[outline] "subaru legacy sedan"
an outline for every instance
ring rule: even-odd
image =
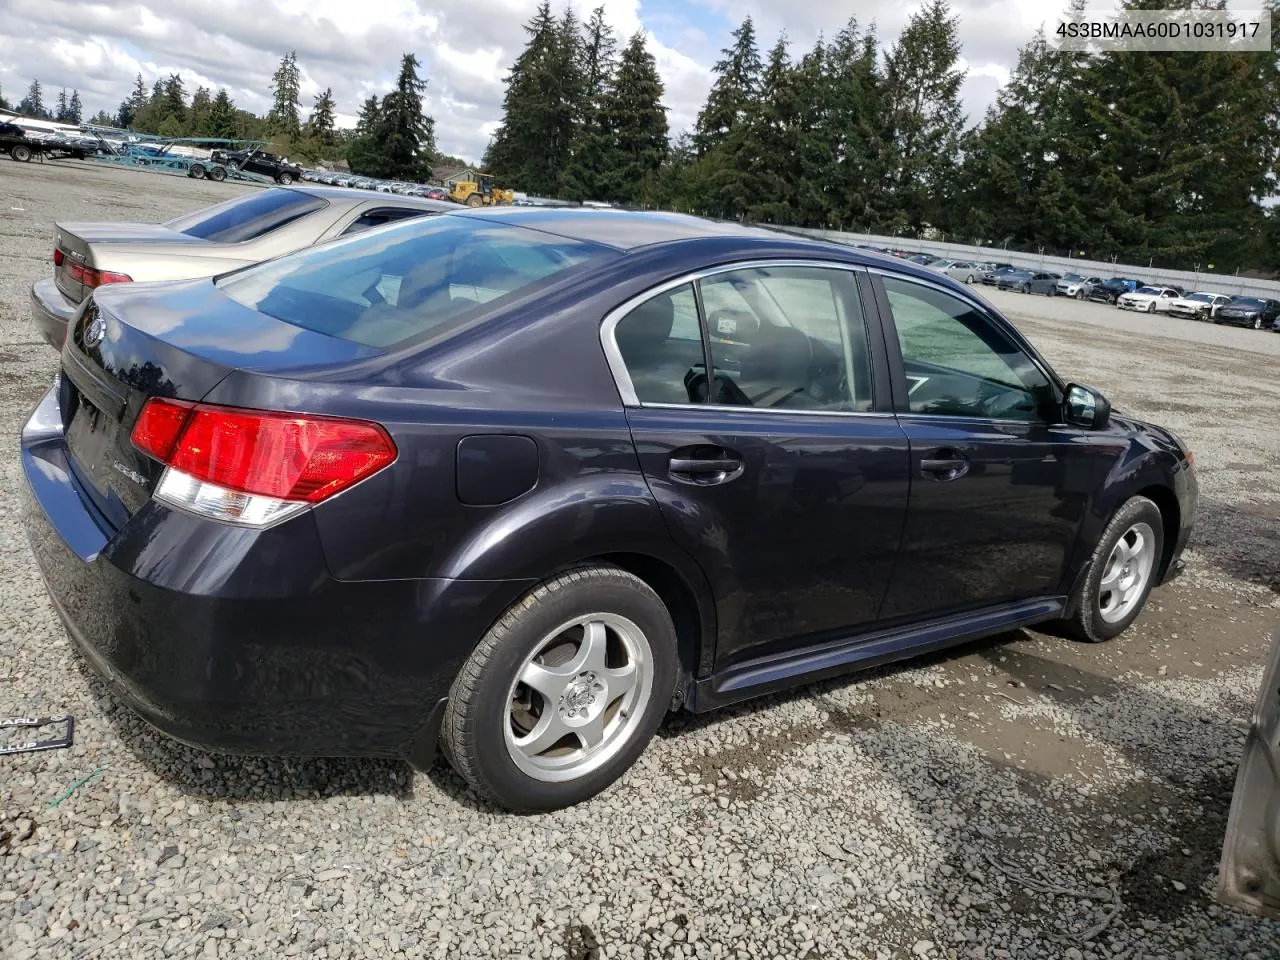
[[[455,769],[480,793],[509,808],[540,811],[578,802],[606,787],[636,761],[669,709],[707,711],[751,696],[1051,620],[1092,642],[1115,638],[1138,617],[1151,589],[1175,573],[1197,514],[1192,455],[1172,432],[1114,413],[1099,391],[1061,379],[1004,317],[962,285],[925,268],[839,246],[667,214],[509,208],[458,212],[391,225],[212,279],[99,287],[74,318],[57,379],[21,431],[26,526],[51,598],[83,655],[121,699],[166,734],[210,750],[264,754],[404,757],[425,766],[439,743]]]

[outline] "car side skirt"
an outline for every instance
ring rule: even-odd
[[[778,655],[741,662],[693,683],[685,706],[693,712],[705,712],[771,692],[920,655],[1025,626],[1060,618],[1066,609],[1067,596],[1049,596],[1010,603],[1006,603],[905,626],[875,631]]]

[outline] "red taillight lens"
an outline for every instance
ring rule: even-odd
[[[56,267],[60,267],[64,260],[63,250],[55,248],[53,255],[53,262]]]
[[[157,398],[148,401],[134,427],[132,440],[139,449],[192,479],[231,491],[295,502],[316,503],[349,487],[393,462],[397,454],[394,443],[381,426],[370,422],[178,402]]]
[[[132,433],[132,441],[139,450],[159,461],[168,463],[194,404],[188,402],[161,398],[148,399],[135,423]]]
[[[102,285],[132,282],[132,278],[125,274],[108,271],[101,271],[95,268],[87,266],[81,263],[73,263],[71,270],[72,279],[90,289],[95,289]]]

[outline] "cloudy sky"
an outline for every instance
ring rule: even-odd
[[[352,123],[361,100],[390,86],[402,52],[414,51],[427,68],[429,109],[435,118],[439,149],[477,161],[500,117],[503,73],[524,42],[523,25],[538,0],[0,0],[4,54],[0,64],[0,89],[12,102],[20,99],[34,76],[45,86],[47,104],[61,87],[79,88],[87,117],[103,107],[113,112],[140,71],[148,84],[161,75],[180,72],[190,92],[198,85],[225,86],[240,106],[262,113],[269,103],[269,79],[282,53],[295,48],[303,71],[304,117],[316,92],[332,86],[344,125]],[[762,48],[768,49],[784,27],[796,51],[808,48],[820,33],[833,34],[852,13],[863,23],[875,22],[882,40],[892,42],[918,3],[885,0],[578,0],[573,4],[583,16],[601,2],[621,38],[643,28],[663,76],[673,134],[692,125],[711,81],[710,69],[733,28],[748,12],[755,19]],[[968,73],[964,95],[971,122],[976,122],[1007,75],[1018,49],[1045,20],[1056,20],[1058,4],[1050,0],[954,0]],[[1103,0],[1090,5],[1107,11],[1113,4]]]

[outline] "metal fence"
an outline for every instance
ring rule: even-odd
[[[1008,263],[1018,267],[1062,273],[1072,272],[1088,276],[1137,278],[1154,285],[1171,284],[1189,290],[1201,290],[1223,294],[1280,299],[1280,281],[1274,281],[1204,272],[1172,270],[1135,265],[1011,251],[995,247],[985,247],[900,237],[890,237],[830,230],[786,227],[776,229],[846,244],[866,244],[953,259]]]

